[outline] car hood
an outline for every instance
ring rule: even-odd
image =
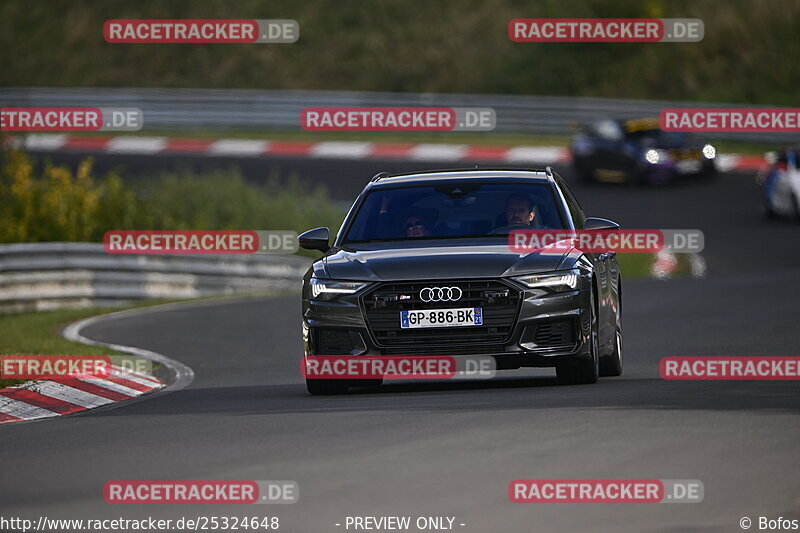
[[[348,280],[377,281],[385,280],[396,281],[431,279],[458,279],[495,277],[554,271],[564,263],[567,255],[575,256],[574,249],[571,253],[538,251],[525,254],[512,253],[507,245],[471,245],[467,246],[418,247],[386,250],[339,251],[324,258],[325,272],[330,278]]]
[[[691,149],[700,150],[706,144],[695,139],[658,139],[651,143],[640,141],[638,144],[641,150],[652,149]]]

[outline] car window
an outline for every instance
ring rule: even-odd
[[[617,122],[612,120],[604,120],[592,124],[589,129],[590,134],[597,136],[597,137],[611,141],[620,141],[623,137],[623,132]]]
[[[515,229],[564,229],[564,223],[552,190],[548,183],[482,183],[471,181],[450,181],[440,184],[376,189],[368,193],[351,219],[343,243],[421,239],[446,239],[469,237],[489,237],[502,238]]]
[[[559,177],[555,180],[565,198],[570,214],[577,229],[583,229],[586,217],[582,209],[562,178]]]

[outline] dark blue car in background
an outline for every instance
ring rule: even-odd
[[[586,181],[621,183],[643,183],[657,185],[669,182],[679,177],[713,176],[716,172],[716,151],[715,147],[689,134],[661,131],[657,119],[615,120],[608,119],[584,125],[571,141],[570,149],[575,170],[579,177]]]

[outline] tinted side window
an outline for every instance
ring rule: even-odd
[[[579,204],[561,177],[557,177],[556,182],[558,186],[565,198],[567,205],[576,227],[576,229],[583,229],[586,217]]]

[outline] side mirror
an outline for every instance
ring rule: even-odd
[[[307,231],[298,236],[298,243],[301,248],[312,250],[318,250],[326,253],[330,248],[329,241],[329,228],[325,227],[321,227]]]
[[[598,230],[620,230],[620,225],[613,221],[606,219],[600,218],[590,217],[585,219],[584,226],[585,230],[589,231]]]

